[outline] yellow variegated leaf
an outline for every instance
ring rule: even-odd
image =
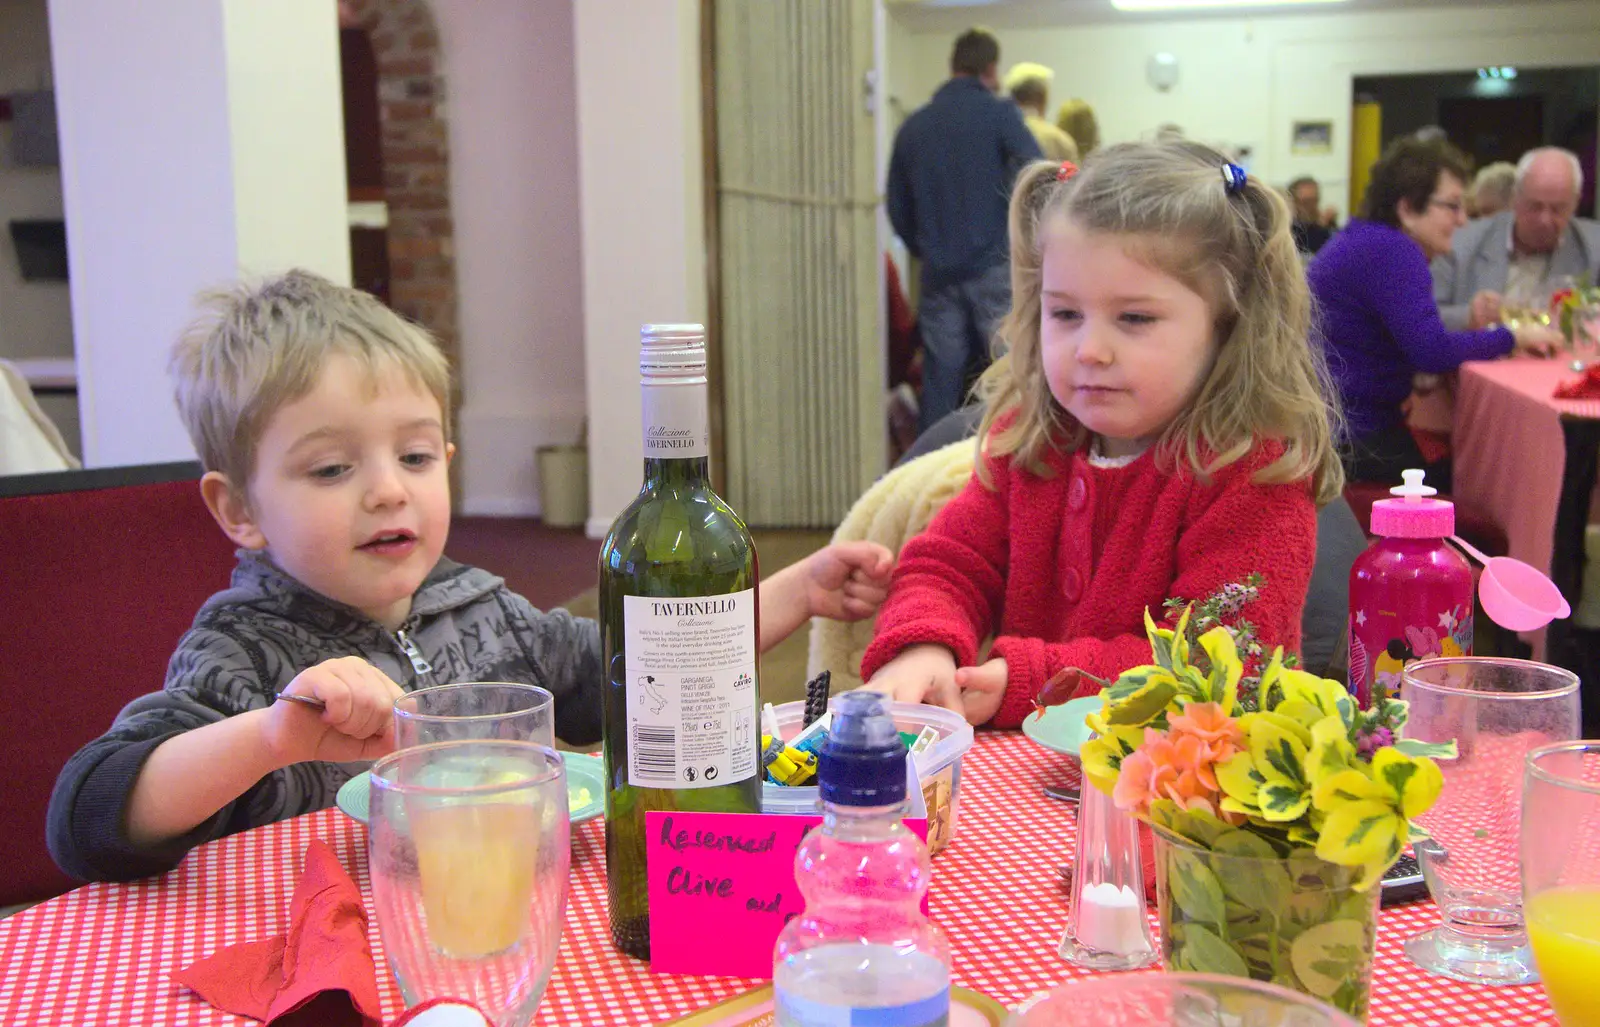
[[[1138,689],[1115,702],[1105,719],[1108,726],[1114,728],[1120,725],[1146,725],[1165,712],[1178,694],[1178,683],[1172,675],[1156,668],[1153,673],[1145,678]]]
[[[1083,776],[1102,792],[1109,795],[1113,792],[1124,751],[1119,742],[1115,738],[1095,737],[1084,742],[1080,748],[1080,760]]]
[[[1365,868],[1368,874],[1380,874],[1399,855],[1407,829],[1406,821],[1386,804],[1374,801],[1344,802],[1329,812],[1317,842],[1316,853],[1319,858],[1339,865]]]
[[[1287,830],[1287,837],[1291,843],[1313,847],[1317,844],[1319,832],[1317,828],[1303,822],[1298,822],[1290,825]]]
[[[1267,713],[1256,715],[1248,731],[1250,750],[1255,770],[1268,784],[1289,784],[1302,791],[1309,791],[1309,779],[1304,768],[1310,742],[1310,731],[1290,720]]]
[[[1243,674],[1243,665],[1239,658],[1236,644],[1230,631],[1220,626],[1205,633],[1198,641],[1211,661],[1211,673],[1209,679],[1210,701],[1219,703],[1225,713],[1232,714],[1237,710],[1237,686]]]
[[[1312,726],[1313,743],[1307,758],[1307,772],[1314,787],[1327,778],[1352,767],[1356,759],[1355,750],[1349,740],[1347,729],[1339,716],[1327,716]]]
[[[1343,804],[1364,801],[1392,804],[1391,794],[1387,788],[1374,781],[1359,764],[1324,778],[1315,784],[1313,790],[1313,803],[1317,809],[1329,813]]]
[[[1348,690],[1337,682],[1299,670],[1283,669],[1278,682],[1283,690],[1285,701],[1298,701],[1310,703],[1322,711],[1324,716],[1338,715],[1348,728],[1352,724],[1356,708],[1355,703]]]
[[[1185,607],[1178,621],[1173,633],[1175,637],[1174,644],[1174,655],[1175,663],[1181,665],[1187,665],[1189,658],[1188,627],[1193,605]]]
[[[1271,711],[1274,715],[1286,717],[1309,728],[1328,715],[1317,704],[1298,698],[1290,698],[1281,702]]]
[[[1408,756],[1389,746],[1375,752],[1372,762],[1372,776],[1375,783],[1381,783],[1393,796],[1392,800],[1403,816],[1408,819],[1426,812],[1437,799],[1442,789],[1442,773],[1431,759]]]
[[[1248,737],[1257,730],[1256,724],[1271,724],[1276,730],[1290,733],[1299,739],[1304,747],[1309,748],[1313,741],[1310,726],[1272,711],[1262,711],[1248,714],[1240,718],[1240,725]]]
[[[1234,813],[1256,818],[1260,818],[1261,814],[1259,807],[1252,804],[1248,805],[1230,796],[1224,796],[1219,803],[1219,808],[1225,812]]]
[[[1281,688],[1276,695],[1274,692],[1283,671],[1282,660],[1283,654],[1282,647],[1274,649],[1273,655],[1261,672],[1258,689],[1261,710],[1272,710],[1282,698]]]
[[[1309,809],[1311,801],[1309,790],[1297,784],[1286,782],[1277,783],[1268,781],[1258,792],[1260,817],[1272,822],[1287,822],[1297,820]]]
[[[1253,808],[1257,805],[1259,788],[1265,783],[1263,776],[1255,772],[1252,755],[1247,751],[1242,751],[1214,766],[1215,776],[1224,795]]]

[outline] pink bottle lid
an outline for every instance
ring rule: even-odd
[[[1390,490],[1397,498],[1376,501],[1371,508],[1370,528],[1374,534],[1388,537],[1411,538],[1445,538],[1455,534],[1453,502],[1429,498],[1437,494],[1436,488],[1422,484],[1426,473],[1420,469],[1407,469],[1401,473],[1405,483]]]

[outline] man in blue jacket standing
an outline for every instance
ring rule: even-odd
[[[1017,107],[996,95],[999,45],[994,34],[976,27],[956,38],[951,57],[951,78],[901,126],[894,143],[887,181],[887,212],[897,235],[922,263],[918,315],[924,350],[920,424],[924,430],[961,404],[969,364],[987,363],[991,334],[1010,304],[1007,227],[1007,210],[1011,184],[1020,166],[1042,156]]]

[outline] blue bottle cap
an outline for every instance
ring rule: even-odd
[[[832,716],[827,739],[819,755],[818,773],[820,796],[823,802],[838,805],[865,807],[895,805],[906,801],[906,748],[890,713],[887,699],[878,692],[858,690],[844,693],[831,701]]]

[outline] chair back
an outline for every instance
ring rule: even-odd
[[[234,561],[232,546],[210,517],[197,488],[200,466],[191,462],[0,478],[0,712],[0,778],[7,794],[0,807],[0,906],[46,898],[76,884],[56,867],[46,848],[45,821],[50,794],[59,771],[78,749],[105,731],[126,702],[162,687],[169,657],[206,597],[227,586]]]

